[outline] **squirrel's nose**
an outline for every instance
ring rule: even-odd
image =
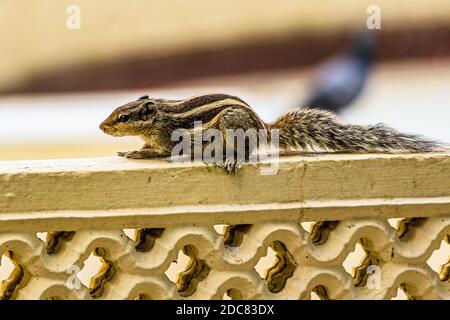
[[[105,131],[107,127],[107,125],[103,122],[99,125],[99,129],[103,131]]]

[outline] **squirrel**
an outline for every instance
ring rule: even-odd
[[[297,108],[287,112],[270,124],[263,122],[252,108],[240,98],[225,94],[209,94],[182,100],[153,99],[146,95],[116,108],[109,117],[100,124],[100,129],[105,133],[112,136],[139,136],[144,140],[145,144],[141,150],[122,152],[118,152],[119,156],[134,159],[143,159],[170,156],[172,149],[177,142],[171,140],[172,131],[180,128],[193,130],[195,121],[202,121],[202,129],[218,129],[221,133],[228,129],[258,130],[263,129],[270,133],[271,129],[277,129],[279,134],[278,141],[280,153],[314,151],[319,150],[327,152],[350,153],[422,153],[439,151],[443,150],[440,143],[416,135],[401,133],[382,124],[365,126],[342,123],[334,113],[319,108],[315,109]],[[236,162],[225,162],[220,166],[230,173],[234,173],[236,169]],[[254,150],[246,150],[246,154],[250,153]]]

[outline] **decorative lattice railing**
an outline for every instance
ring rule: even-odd
[[[218,298],[293,299],[317,297],[335,299],[389,299],[394,297],[450,299],[450,156],[443,154],[428,155],[325,155],[281,158],[277,175],[262,175],[259,169],[269,164],[245,165],[236,176],[228,176],[218,169],[199,164],[172,164],[160,161],[133,161],[111,158],[50,161],[4,162],[0,164],[0,229],[1,279],[0,296],[4,299],[85,299],[90,297],[105,299],[147,298],[156,299],[214,299]]]

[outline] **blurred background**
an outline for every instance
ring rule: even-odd
[[[33,0],[0,0],[0,160],[113,156],[118,151],[132,150],[142,145],[138,138],[115,138],[104,135],[98,128],[99,123],[117,106],[144,95],[175,99],[210,93],[227,93],[239,96],[253,106],[265,121],[271,121],[284,112],[296,106],[313,106],[334,109],[345,121],[360,124],[371,124],[383,122],[400,130],[450,142],[450,0],[373,1],[327,0],[303,1],[281,0],[210,1],[206,0],[135,0],[126,2],[117,0]]]

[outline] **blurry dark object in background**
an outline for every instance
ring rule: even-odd
[[[375,31],[368,31],[357,35],[351,49],[347,53],[336,56],[328,60],[320,66],[316,77],[313,81],[313,86],[311,96],[300,105],[311,108],[320,108],[329,110],[334,112],[338,112],[353,102],[361,93],[364,87],[370,71],[374,58],[376,44],[375,37]]]

